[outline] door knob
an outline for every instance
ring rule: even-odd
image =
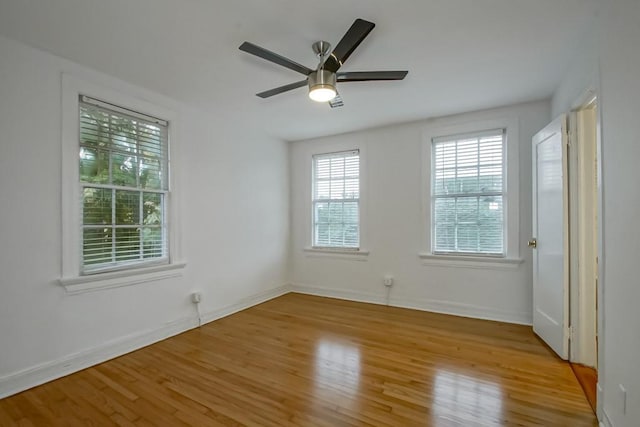
[[[537,239],[534,238],[528,241],[528,246],[531,248],[536,248],[537,246]]]

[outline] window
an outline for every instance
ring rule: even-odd
[[[320,248],[337,248],[358,249],[360,242],[359,206],[360,188],[360,161],[359,150],[353,150],[342,152],[313,155],[313,208],[313,247]]]
[[[431,196],[432,206],[432,254],[461,254],[506,256],[505,241],[505,168],[504,168],[506,129],[498,129],[489,131],[442,137],[432,138]]]
[[[80,270],[81,274],[159,263],[168,263],[168,249],[166,205],[168,189],[168,122],[128,110],[81,95],[79,101],[79,173],[81,200],[80,208],[82,248]]]

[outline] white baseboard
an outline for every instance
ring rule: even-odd
[[[106,361],[197,327],[198,319],[194,317],[187,317],[168,323],[161,327],[110,341],[97,347],[80,352],[0,378],[0,399]],[[242,299],[233,304],[205,313],[201,317],[202,324],[208,323],[288,293],[292,292],[378,304],[385,304],[384,296],[340,289],[325,288],[299,284],[293,285],[286,284]],[[437,300],[391,298],[390,305],[394,306],[468,317],[523,324],[531,324],[528,314],[504,312],[484,307]]]
[[[596,414],[601,426],[604,426],[603,420],[605,416],[603,403],[604,401],[604,393],[602,385],[599,380],[596,384]],[[610,425],[606,427],[611,427]]]
[[[198,326],[198,319],[194,316],[170,322],[161,327],[120,338],[104,343],[97,347],[73,354],[57,360],[41,364],[0,378],[0,399],[87,368],[179,334]],[[236,303],[221,308],[205,314],[202,318],[203,323],[210,322],[290,292],[290,285],[284,285],[240,300]]]
[[[528,325],[532,325],[531,313],[513,312],[487,307],[446,301],[416,298],[402,298],[390,297],[390,305],[396,307],[408,308],[418,310],[466,317],[510,323]],[[353,301],[386,305],[385,295],[376,294],[333,288],[329,288],[300,284],[293,284],[290,291],[299,293],[327,297],[342,299]]]
[[[201,316],[202,324],[208,323],[230,315],[278,297],[291,292],[291,285],[286,284],[242,299],[235,303],[215,310],[204,313]]]
[[[104,343],[97,347],[73,354],[57,360],[49,362],[0,378],[0,399],[87,368],[181,333],[197,326],[197,320],[194,316],[168,323],[162,327],[131,335]]]

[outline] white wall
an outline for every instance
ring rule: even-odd
[[[640,94],[640,51],[637,46],[640,41],[640,3],[636,0],[614,0],[608,4],[601,19],[598,51],[600,56],[602,132],[602,156],[604,199],[603,225],[604,233],[604,332],[604,409],[615,426],[640,426],[640,336],[638,329],[640,314],[637,305],[640,300],[640,285],[636,268],[640,254],[640,228],[637,222],[640,217],[640,192],[637,187],[640,180],[638,164],[640,160],[640,122],[638,118]],[[623,414],[623,401],[619,383],[627,389],[626,415]]]
[[[390,304],[530,324],[532,307],[532,271],[531,254],[525,245],[531,234],[531,137],[551,119],[549,102],[536,102],[444,118],[386,127],[330,137],[290,143],[291,176],[292,258],[292,281],[295,290],[323,295],[382,303],[386,295],[382,281],[384,274],[393,274],[396,282],[391,293]],[[520,189],[520,255],[525,262],[511,269],[485,269],[424,265],[418,254],[427,250],[422,234],[425,227],[422,203],[422,146],[425,133],[429,128],[451,123],[488,120],[513,116],[519,119]],[[309,218],[310,214],[311,156],[314,152],[326,152],[361,147],[362,215],[362,247],[371,253],[366,257],[342,256],[330,257],[304,251],[310,244]]]
[[[0,397],[36,383],[175,333],[196,325],[195,310],[189,300],[190,291],[198,289],[204,293],[200,311],[209,319],[278,293],[287,280],[289,232],[288,148],[286,143],[253,133],[229,120],[221,103],[220,111],[206,112],[196,111],[174,101],[4,38],[0,39],[0,225]],[[61,275],[61,72],[66,72],[89,81],[163,106],[176,112],[179,118],[179,133],[172,142],[179,155],[171,170],[179,176],[179,187],[174,189],[178,197],[183,258],[187,265],[183,277],[76,295],[67,295],[57,281]]]
[[[573,108],[577,107],[576,102],[590,89],[596,89],[599,84],[598,80],[597,51],[595,48],[597,33],[594,27],[590,27],[585,33],[578,43],[572,54],[572,60],[561,81],[554,93],[552,98],[551,105],[552,118],[555,118],[561,114],[568,112]]]
[[[577,50],[573,65],[567,73],[553,98],[554,113],[566,112],[582,91],[594,85],[598,91],[601,116],[602,146],[603,224],[603,258],[600,262],[601,285],[603,294],[600,309],[604,316],[604,328],[598,332],[601,347],[599,365],[599,382],[603,389],[602,403],[606,425],[620,427],[640,425],[640,335],[638,331],[640,316],[637,306],[640,299],[640,287],[636,268],[640,254],[640,227],[636,224],[640,214],[640,191],[638,191],[640,150],[640,122],[638,118],[638,102],[640,98],[640,51],[637,46],[640,39],[640,3],[636,0],[610,0],[605,3],[591,34],[585,37],[585,45]],[[626,391],[626,404],[622,390],[621,385]]]

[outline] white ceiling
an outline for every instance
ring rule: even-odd
[[[0,0],[0,34],[7,36],[211,112],[286,140],[304,139],[382,125],[479,109],[550,97],[567,67],[573,50],[594,20],[600,0],[349,0],[320,2],[305,0]],[[305,87],[264,100],[253,94],[304,78],[299,74],[239,51],[238,47],[245,39],[313,68],[317,62],[310,45],[321,38],[335,45],[357,16],[375,22],[376,27],[343,67],[344,71],[409,69],[406,80],[398,82],[348,83],[338,86],[346,106],[335,109],[308,100]]]

